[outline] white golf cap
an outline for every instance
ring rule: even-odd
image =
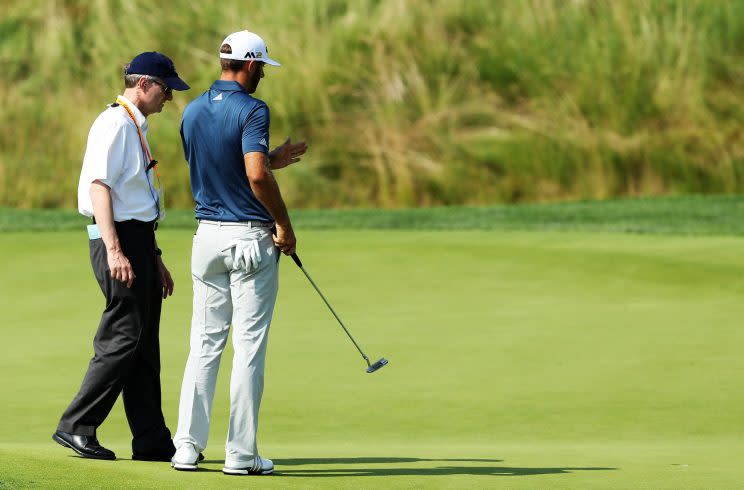
[[[273,66],[281,66],[279,63],[269,57],[266,45],[262,38],[255,34],[246,30],[230,34],[226,37],[222,44],[227,44],[231,47],[232,53],[220,53],[220,59],[228,59],[250,61],[260,61]]]

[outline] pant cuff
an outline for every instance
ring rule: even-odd
[[[89,436],[96,436],[96,427],[88,425],[71,424],[62,422],[60,422],[57,428],[57,430],[70,434],[74,435]]]
[[[227,458],[225,460],[225,466],[232,468],[252,468],[256,457],[251,457],[246,459],[242,460]]]

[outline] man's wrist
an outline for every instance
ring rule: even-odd
[[[106,246],[107,253],[112,254],[118,254],[122,253],[122,249],[117,239],[114,243],[109,246]]]

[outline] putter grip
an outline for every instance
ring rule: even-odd
[[[299,258],[296,253],[292,253],[291,257],[297,266],[301,268],[303,267],[301,260]]]

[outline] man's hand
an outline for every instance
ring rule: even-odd
[[[123,253],[121,248],[111,250],[107,249],[107,260],[111,275],[113,279],[126,283],[127,287],[131,288],[133,282],[136,276],[128,259]]]
[[[273,237],[275,246],[283,253],[289,256],[296,252],[296,239],[291,224],[284,226],[276,224],[276,233]]]
[[[124,282],[130,289],[136,276],[128,259],[123,252],[116,231],[113,216],[112,200],[109,186],[99,180],[92,181],[89,190],[94,214],[107,254],[107,261],[111,276],[115,280]]]
[[[157,263],[159,271],[162,288],[162,298],[165,299],[173,294],[174,286],[174,282],[170,273],[164,264],[162,260],[161,256],[157,256]]]
[[[269,157],[270,166],[272,170],[280,169],[297,162],[301,159],[300,157],[306,153],[308,146],[305,141],[293,144],[289,136],[284,143],[270,152]]]

